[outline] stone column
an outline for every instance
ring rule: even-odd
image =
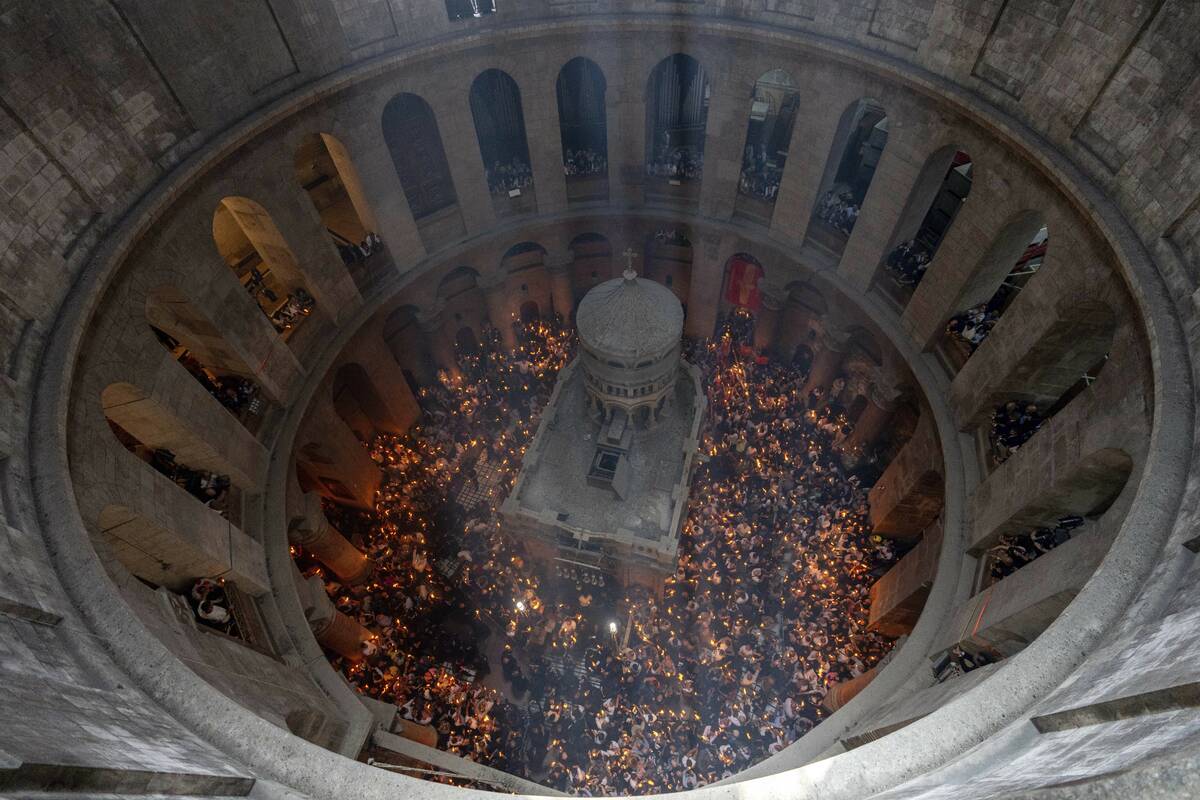
[[[800,344],[806,343],[805,336],[806,325],[804,325],[810,312],[789,295],[781,312],[781,321],[777,334],[777,342],[776,347],[781,357],[790,362]]]
[[[762,304],[755,317],[754,340],[754,345],[757,350],[764,353],[776,351],[779,340],[778,332],[782,314],[782,310],[787,298],[787,293],[774,287],[762,287]]]
[[[356,620],[338,610],[322,589],[316,600],[316,604],[309,617],[310,627],[319,644],[324,648],[352,661],[361,661],[363,657],[362,647],[364,643],[375,638],[375,635]]]
[[[833,712],[844,706],[873,681],[878,672],[878,667],[874,667],[856,677],[831,685],[822,702],[822,706],[829,711]]]
[[[263,194],[255,198],[267,211],[295,260],[308,290],[316,300],[318,309],[337,325],[350,317],[361,305],[362,299],[352,278],[307,194],[296,182],[290,154],[284,159],[280,153],[266,168],[268,181],[263,187]],[[270,253],[262,253],[263,257],[270,260]]]
[[[376,493],[382,480],[382,474],[350,427],[336,412],[331,397],[318,395],[301,425],[296,456],[314,476],[327,485],[329,481],[338,481],[350,496],[336,496],[330,488],[327,495],[338,503],[349,504],[368,510],[373,508]]]
[[[522,103],[538,210],[538,214],[551,214],[563,211],[567,208],[566,189],[556,93],[557,72],[542,70],[538,73],[526,72],[514,76],[522,90]]]
[[[700,214],[717,219],[730,219],[735,203],[746,131],[748,101],[752,87],[736,87],[745,91],[734,91],[734,87],[727,84],[713,93],[706,122],[705,161],[700,197]]]
[[[848,455],[856,456],[865,448],[870,447],[886,427],[895,409],[896,392],[894,388],[882,386],[876,383],[870,387],[867,404],[857,420],[852,432],[841,444],[839,449]]]
[[[815,80],[811,86],[802,85],[799,90],[801,99],[789,147],[789,156],[785,165],[770,227],[771,236],[799,246],[803,242],[820,190],[827,161],[831,158],[838,158],[841,154],[831,154],[843,113],[858,91],[857,87],[834,83],[838,93],[833,97],[819,95],[812,86],[823,85]]]
[[[801,393],[806,396],[817,388],[826,389],[836,377],[841,366],[848,338],[844,332],[835,330],[831,331],[827,330],[821,338],[821,345],[815,354],[811,369]]]
[[[338,127],[336,135],[341,139],[356,167],[364,194],[377,220],[379,230],[375,232],[380,236],[392,257],[393,265],[398,272],[403,272],[423,258],[426,252],[389,150],[383,138],[380,122],[381,109],[362,124]]]
[[[387,419],[375,420],[376,424],[383,423],[380,427],[392,433],[402,433],[408,430],[421,414],[421,409],[393,355],[384,343],[381,334],[372,326],[354,338],[347,347],[346,354],[364,367],[378,391],[379,399],[387,411]]]
[[[876,534],[902,539],[916,539],[940,515],[944,500],[944,484],[941,452],[929,413],[925,411],[922,415],[914,435],[888,467],[869,493],[870,519]]]
[[[920,542],[871,586],[868,629],[894,638],[911,633],[918,620],[935,578],[942,537],[942,525],[935,521],[923,534]]]
[[[715,329],[725,262],[731,243],[719,235],[701,234],[694,243],[692,271],[690,276],[685,327],[685,335],[700,339],[711,337]]]
[[[489,231],[495,224],[495,217],[469,104],[469,85],[463,85],[450,91],[433,94],[427,98],[435,112],[464,224],[470,236]]]
[[[931,155],[927,127],[915,124],[906,124],[894,117],[889,117],[890,134],[859,215],[839,262],[838,271],[862,292],[868,290],[886,257],[907,199],[916,185],[926,159]]]
[[[996,198],[997,188],[982,180],[976,182],[946,234],[924,276],[903,313],[901,323],[923,349],[931,349],[942,334],[950,317],[980,302],[986,302],[1017,262],[1040,226],[1039,215],[1031,214],[1022,219],[1006,219],[996,209],[1006,198]],[[976,278],[984,274],[992,275],[993,279],[984,291],[972,293],[967,291]]]
[[[563,322],[569,326],[573,322],[574,300],[571,266],[571,260],[547,266],[550,279],[553,310],[562,316]]]
[[[443,322],[439,313],[428,318],[418,321],[426,341],[426,348],[433,363],[435,370],[445,370],[453,379],[462,376],[456,360],[454,344],[448,338],[443,331]]]
[[[506,284],[502,278],[498,283],[491,285],[481,285],[487,309],[488,319],[491,325],[499,331],[502,345],[507,352],[511,352],[516,348],[517,342],[512,311],[508,296]]]
[[[612,205],[623,207],[642,205],[645,176],[645,124],[646,112],[644,94],[647,77],[653,66],[643,55],[634,54],[632,58],[624,59],[612,69],[605,69],[608,82],[606,97],[610,199]]]
[[[372,573],[375,566],[374,562],[350,543],[328,520],[322,508],[320,495],[314,491],[304,494],[302,513],[290,521],[288,532],[289,542],[308,551],[315,558],[330,569],[343,583],[356,584],[366,581]]]

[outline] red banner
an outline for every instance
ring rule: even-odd
[[[761,297],[759,289],[759,282],[763,275],[763,270],[758,264],[743,257],[735,256],[729,262],[725,295],[725,299],[733,305],[755,311],[759,310],[761,303]]]

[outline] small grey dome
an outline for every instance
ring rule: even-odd
[[[592,350],[617,357],[634,358],[644,355],[664,353],[680,341],[683,329],[684,313],[681,304],[671,290],[656,282],[638,277],[627,271],[626,277],[609,280],[591,289],[581,301],[576,314],[576,322],[581,341]]]

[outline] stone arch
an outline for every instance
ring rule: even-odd
[[[302,139],[294,154],[294,168],[297,182],[305,191],[359,290],[369,287],[370,265],[378,260],[369,257],[379,251],[376,236],[379,226],[365,194],[360,177],[343,143],[330,133],[310,133]]]
[[[283,333],[290,332],[304,315],[293,316],[289,313],[295,303],[310,310],[315,302],[306,285],[306,280],[297,258],[268,212],[258,203],[245,197],[229,196],[220,201],[213,215],[213,239],[219,253],[238,279],[251,294],[276,329]]]
[[[384,108],[381,120],[383,134],[412,215],[417,224],[450,214],[457,206],[458,201],[437,121],[432,109],[424,99],[413,93],[402,93],[391,98]]]
[[[556,83],[556,93],[564,169],[568,198],[574,201],[607,200],[608,154],[606,108],[606,80],[602,70],[595,62],[583,57],[576,57],[567,62],[560,70]]]
[[[480,275],[474,268],[466,266],[459,266],[447,273],[439,282],[437,290],[437,297],[440,301],[447,302],[456,298],[467,292],[477,289]]]
[[[840,256],[844,248],[871,183],[888,138],[888,115],[882,104],[873,99],[862,98],[850,104],[842,114],[824,170],[817,198],[805,239]]]
[[[774,69],[765,73],[756,81],[751,98],[735,210],[735,215],[769,225],[786,162],[800,97],[796,81],[784,69]]]

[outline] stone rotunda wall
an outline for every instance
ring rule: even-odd
[[[466,796],[350,761],[376,722],[325,664],[287,550],[288,534],[311,530],[293,459],[349,502],[366,502],[377,481],[335,399],[375,381],[374,427],[403,431],[417,414],[406,382],[448,367],[457,333],[511,320],[527,303],[565,313],[605,263],[595,233],[615,251],[642,249],[658,228],[687,227],[691,264],[671,285],[687,308],[686,333],[707,336],[721,310],[724,267],[736,253],[753,253],[764,269],[760,346],[794,350],[800,323],[840,297],[899,354],[929,403],[911,449],[895,459],[871,504],[900,532],[923,512],[901,488],[942,478],[945,503],[903,576],[881,590],[880,607],[925,591],[924,612],[889,665],[855,698],[792,748],[700,796],[1002,796],[1025,791],[1114,793],[1160,785],[1195,795],[1197,633],[1192,371],[1200,249],[1198,10],[1185,0],[1127,3],[778,2],[735,4],[590,3],[518,2],[484,18],[451,22],[442,3],[246,2],[215,13],[196,4],[18,2],[0,17],[0,253],[0,464],[3,468],[0,604],[0,791],[62,790],[325,797]],[[645,181],[647,75],[676,51],[699,60],[711,80],[703,178],[693,197],[654,195]],[[1051,231],[1046,263],[961,370],[941,357],[936,337],[988,270],[990,246],[1032,211]],[[866,97],[887,110],[890,137],[841,257],[807,235],[846,108]],[[780,67],[804,79],[786,168],[768,224],[735,211],[748,99],[758,76]],[[582,54],[607,76],[608,199],[572,200],[563,176],[554,84],[559,66]],[[985,605],[974,591],[975,558],[1003,531],[1097,501],[1097,484],[1110,494],[1086,549],[1023,574],[1024,587]],[[520,86],[535,192],[518,204],[489,195],[468,98],[475,75],[494,67]],[[921,206],[946,152],[967,151],[976,170],[971,193],[917,292],[904,304],[881,288],[882,263]],[[435,118],[455,202],[418,219],[381,130],[385,107],[403,92],[422,97]],[[344,265],[297,170],[320,133],[364,224],[376,229],[386,248],[361,268]],[[192,570],[231,577],[256,607],[260,626],[251,647],[197,631],[156,585],[178,585]],[[998,401],[1061,398],[1082,361],[1107,353],[1107,364],[1018,453],[990,472],[978,457],[987,413]],[[194,465],[229,475],[237,497],[227,525],[120,447],[105,416]],[[174,327],[215,365],[253,378],[268,402],[250,427],[225,412],[158,343],[149,324]],[[286,338],[277,332],[228,266],[247,245],[314,300],[312,314]],[[966,635],[1011,648],[1012,657],[957,681],[930,686],[927,657]],[[854,331],[815,329],[814,373],[850,364]],[[1011,603],[1052,587],[1038,613]]]

